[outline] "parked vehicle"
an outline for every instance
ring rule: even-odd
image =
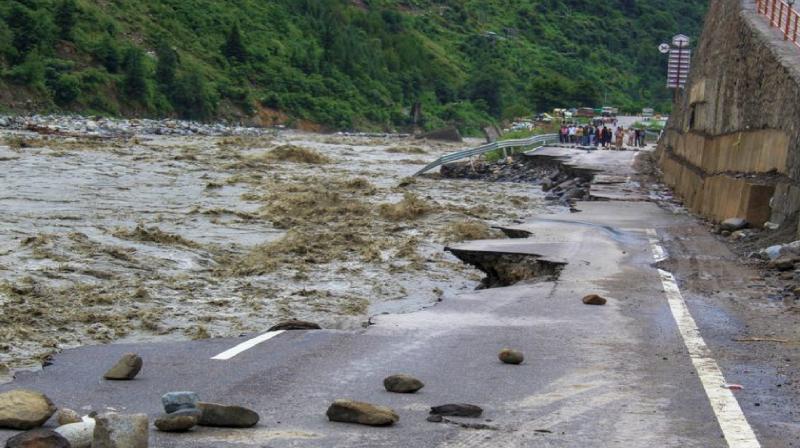
[[[607,107],[602,107],[602,115],[605,117],[615,117],[618,113],[618,108],[605,106]]]

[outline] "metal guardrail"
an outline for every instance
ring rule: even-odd
[[[548,143],[553,143],[558,142],[558,134],[544,134],[525,139],[500,141],[469,149],[445,155],[427,165],[413,175],[417,176],[439,166],[456,161],[490,152],[499,149],[518,147],[542,146]]]
[[[755,0],[757,12],[766,17],[770,25],[777,28],[783,33],[785,41],[790,41],[800,48],[800,13],[793,8],[795,2],[792,0],[788,2],[783,0]]]

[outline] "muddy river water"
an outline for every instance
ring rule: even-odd
[[[528,184],[438,179],[434,176],[410,178],[423,164],[466,145],[425,142],[413,139],[361,137],[282,132],[260,137],[199,137],[144,135],[115,139],[94,139],[5,131],[0,138],[0,370],[36,367],[55,351],[82,345],[108,342],[221,337],[262,331],[281,320],[293,318],[315,321],[328,328],[359,328],[377,313],[412,311],[476,287],[482,275],[442,250],[449,241],[502,237],[490,228],[548,210],[540,189]]]

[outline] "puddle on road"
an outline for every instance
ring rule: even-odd
[[[86,140],[36,136],[29,147],[11,148],[0,143],[0,210],[0,363],[13,367],[35,367],[50,354],[61,349],[95,343],[232,336],[261,331],[286,317],[313,320],[329,328],[359,328],[372,313],[413,311],[461,291],[472,290],[483,275],[443,251],[443,245],[467,238],[500,236],[489,228],[541,212],[546,206],[539,189],[524,184],[408,178],[426,162],[465,145],[433,144],[410,140],[286,133],[270,137],[171,137],[147,135],[125,140]],[[328,163],[310,164],[270,160],[267,150],[289,144],[315,151],[329,159]]]

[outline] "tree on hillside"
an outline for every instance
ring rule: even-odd
[[[243,43],[240,29],[238,23],[234,23],[221,50],[223,54],[229,61],[233,61],[241,63],[245,62],[248,58],[247,51]]]
[[[163,39],[158,42],[156,49],[156,53],[158,61],[156,68],[156,79],[162,88],[169,88],[174,84],[178,63],[178,53]]]
[[[499,118],[502,114],[504,106],[503,93],[507,78],[504,72],[490,67],[487,71],[479,70],[479,73],[475,76],[470,84],[469,98],[477,103],[479,101],[484,103],[486,107],[486,111],[491,115]]]
[[[94,56],[106,69],[110,73],[117,73],[120,69],[122,58],[120,50],[112,37],[106,36],[99,42],[94,50]]]
[[[50,45],[55,31],[49,14],[38,14],[33,10],[16,1],[13,1],[6,18],[6,23],[13,33],[12,44],[16,51],[16,60],[12,62],[20,63],[25,60],[25,56],[37,46],[44,48]]]
[[[147,91],[146,70],[143,52],[137,48],[129,48],[125,54],[123,65],[124,73],[124,87],[126,94],[135,99],[144,99],[147,95]]]
[[[54,21],[58,28],[60,37],[65,40],[71,40],[73,37],[73,30],[76,24],[77,20],[78,6],[74,0],[62,0],[58,5],[55,12]]]
[[[172,95],[172,102],[176,110],[183,118],[198,119],[207,119],[213,116],[216,111],[218,96],[216,90],[206,82],[202,75],[196,70],[191,70],[176,79]]]

